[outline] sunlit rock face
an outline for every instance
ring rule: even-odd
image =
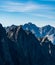
[[[55,27],[48,25],[41,27],[37,27],[36,25],[29,22],[29,23],[24,24],[23,27],[24,30],[30,30],[35,36],[36,37],[40,37],[38,38],[43,37],[44,37],[48,35],[48,39],[53,43],[54,46],[55,42]]]
[[[41,57],[40,50],[41,49],[38,50],[40,51],[36,52],[38,49],[39,48],[41,48],[40,47],[39,42],[31,32],[28,34],[26,34],[28,33],[24,31],[21,26],[17,27],[18,28],[14,30],[10,30],[9,33],[6,34],[6,32],[4,28],[3,29],[2,25],[0,25],[0,57],[1,55],[0,60],[0,65],[26,65],[31,64],[29,65],[33,64],[37,64],[36,60],[35,62],[34,59],[38,60],[38,55],[40,54]],[[14,34],[14,38],[13,36]],[[9,38],[9,36],[10,36],[10,37]],[[13,38],[13,39],[12,40],[12,38]],[[36,43],[37,43],[37,44],[36,45]]]
[[[17,45],[18,48],[17,50],[19,54],[18,56],[20,57],[18,59],[19,59],[20,65],[24,64],[23,65],[27,65],[29,64],[32,65],[33,63],[34,65],[37,64],[38,62],[36,62],[39,58],[41,58],[41,54],[40,54],[41,53],[41,49],[40,48],[41,47],[40,44],[39,44],[40,42],[38,41],[38,39],[35,38],[35,36],[30,31],[25,31],[22,29],[22,26],[18,26],[17,29],[13,31],[10,31],[8,32],[8,35],[9,33],[11,34],[13,32],[13,35],[11,37],[8,36],[8,38],[13,41],[14,38],[14,41]],[[12,37],[13,37],[13,40]],[[16,33],[14,34],[14,33]],[[38,51],[36,52],[36,51]],[[13,36],[14,36],[14,37]]]
[[[29,22],[29,23],[26,23],[26,24],[22,25],[22,29],[28,32],[28,31],[31,31],[35,35],[36,39],[38,37],[38,38],[41,38],[46,36],[48,36],[48,38],[52,42],[53,45],[55,45],[55,28],[53,26],[47,25],[42,27],[39,27],[34,24],[33,24]],[[19,26],[13,25],[5,28],[6,29],[6,33],[8,33],[10,31],[10,32],[8,36],[11,37],[13,35],[13,32],[12,31],[16,30],[17,27]],[[11,32],[12,32],[12,33]],[[10,33],[11,33],[11,34]],[[13,38],[12,39],[13,39]]]
[[[0,65],[15,65],[13,64],[17,65],[18,65],[18,61],[18,57],[16,53],[17,49],[16,50],[17,46],[16,48],[17,45],[8,38],[7,37],[6,31],[5,30],[0,23]],[[16,56],[17,56],[17,57],[16,58]],[[16,62],[16,60],[17,60],[17,61]],[[17,64],[16,64],[16,63],[17,63]]]

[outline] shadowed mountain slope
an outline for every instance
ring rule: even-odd
[[[4,28],[3,28],[1,24],[0,25],[0,65],[55,65],[55,46],[50,42],[52,41],[49,41],[47,37],[46,37],[42,43],[41,44],[42,39],[39,38],[39,39],[35,37],[35,36],[32,32],[28,30],[27,32],[27,30],[23,30],[22,26],[16,26],[12,28],[12,26],[10,30],[10,27],[8,31],[7,29],[8,32],[6,32]]]

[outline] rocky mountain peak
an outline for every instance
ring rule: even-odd
[[[51,43],[52,42],[47,39],[49,38],[43,37],[39,38],[41,37],[36,37],[30,30],[32,29],[28,30],[24,30],[22,26],[18,26],[16,27],[14,26],[8,27],[9,29],[10,30],[6,33],[5,29],[1,26],[3,25],[0,25],[0,40],[3,38],[5,38],[6,35],[7,36],[6,39],[3,40],[2,42],[0,41],[0,65],[51,65],[49,64],[54,65],[55,65],[55,46]],[[42,45],[39,44],[42,43]],[[36,31],[37,33],[37,28]],[[32,26],[31,28],[33,28]]]

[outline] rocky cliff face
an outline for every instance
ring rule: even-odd
[[[30,30],[35,36],[36,37],[40,37],[38,38],[43,37],[44,37],[48,35],[48,39],[54,44],[55,44],[55,27],[48,25],[42,27],[38,27],[34,24],[30,23],[27,23],[23,25],[23,29],[26,30]]]
[[[45,39],[41,44],[42,39],[39,38],[39,39],[34,36],[36,35],[32,34],[32,32],[25,30],[23,30],[22,26],[19,26],[15,27],[17,26],[13,27],[13,26],[10,28],[6,30],[9,32],[6,32],[4,28],[3,28],[1,24],[0,25],[0,65],[55,65],[55,46],[53,45],[52,44],[48,39],[49,38],[45,38]]]

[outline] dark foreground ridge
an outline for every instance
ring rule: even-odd
[[[32,34],[32,32],[25,30],[23,30],[22,26],[14,26],[13,24],[13,26],[9,28],[9,27],[5,30],[0,23],[0,65],[55,65],[55,45],[52,44],[48,39],[47,37],[44,41],[45,42],[43,42],[41,43],[41,39],[42,40],[41,38],[36,38],[34,34]],[[41,44],[40,46],[40,42]]]

